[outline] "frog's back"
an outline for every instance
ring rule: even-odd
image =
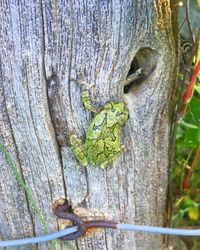
[[[88,141],[88,142],[85,146],[87,154],[87,159],[89,163],[96,165],[100,165],[111,158],[112,158],[118,153],[120,148],[121,148],[121,127],[117,124],[115,124],[111,127],[103,127],[101,134],[98,138],[97,140]]]
[[[122,127],[124,123],[128,118],[128,114],[127,111],[117,107],[120,106],[124,107],[123,103],[109,103],[104,105],[103,109],[95,116],[89,127],[86,135],[85,148],[88,162],[95,165],[101,165],[106,162],[118,155],[121,149],[121,143]]]
[[[86,136],[86,145],[90,140],[90,142],[98,140],[102,133],[102,130],[106,127],[108,116],[107,112],[104,110],[103,109],[100,113],[95,116],[88,129]]]

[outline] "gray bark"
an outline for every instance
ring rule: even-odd
[[[38,204],[39,208],[49,227],[49,232],[58,231],[58,221],[52,211],[52,203],[61,198],[66,198],[73,207],[84,207],[102,214],[107,218],[126,223],[161,226],[165,224],[166,201],[171,149],[171,129],[174,98],[174,75],[176,71],[176,45],[173,32],[172,15],[175,15],[175,9],[169,7],[169,1],[118,0],[114,1],[65,1],[35,0],[11,1],[1,0],[0,5],[0,64],[0,140],[9,149],[17,166]],[[125,100],[130,116],[123,133],[123,142],[126,147],[120,158],[111,166],[105,170],[91,166],[84,168],[79,165],[72,152],[69,143],[69,134],[75,133],[84,139],[88,127],[92,119],[91,113],[84,109],[81,99],[82,87],[70,79],[81,79],[89,84],[96,83],[90,92],[94,106],[99,109],[107,102]],[[1,196],[0,209],[1,226],[0,233],[2,240],[11,239],[44,234],[44,230],[37,216],[29,203],[27,196],[1,154],[0,155],[0,192]],[[156,249],[163,249],[163,236],[129,232],[121,232],[110,230],[102,230],[86,238],[82,238],[72,244],[75,249]],[[142,77],[135,82],[124,95],[124,82],[134,59],[135,68],[142,68]],[[26,246],[18,249],[51,249],[51,244],[47,243],[36,246]],[[57,249],[65,249],[65,244],[57,241]]]

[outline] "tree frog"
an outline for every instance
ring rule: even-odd
[[[88,91],[83,91],[82,96],[82,100],[86,108],[95,113],[93,120],[90,124],[88,130],[86,134],[86,138],[84,144],[74,133],[70,137],[70,142],[73,151],[77,159],[82,165],[86,167],[90,164],[94,165],[98,165],[102,168],[105,168],[116,160],[120,155],[124,147],[121,143],[122,131],[124,125],[128,119],[128,110],[124,102],[114,102],[106,103],[101,110],[97,112],[95,108],[92,106]]]

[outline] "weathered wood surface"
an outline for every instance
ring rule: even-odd
[[[135,1],[131,0],[101,1],[65,1],[34,0],[12,1],[1,0],[0,5],[0,123],[0,139],[11,153],[28,186],[36,199],[41,212],[53,233],[58,229],[57,220],[52,212],[52,203],[64,196],[71,202],[72,207],[83,206],[103,213],[110,219],[114,219],[126,223],[163,226],[167,192],[172,114],[171,108],[174,85],[173,76],[175,68],[175,46],[169,1]],[[69,134],[74,132],[83,138],[92,118],[91,113],[85,110],[81,101],[82,87],[69,79],[82,79],[90,84],[95,83],[95,87],[90,90],[93,104],[100,109],[105,102],[125,100],[129,109],[130,117],[125,129],[123,141],[126,146],[125,151],[114,165],[105,170],[95,167],[81,168],[74,157],[69,146]],[[10,239],[43,234],[44,230],[37,216],[31,207],[23,190],[0,153],[0,192],[1,196],[0,209],[1,226],[0,231],[1,239]],[[81,239],[73,244],[74,249],[162,249],[163,237],[158,235],[152,235],[107,231],[103,231],[92,237]],[[138,55],[137,61],[147,77],[134,86],[124,96],[123,83],[129,71],[133,59],[138,51],[143,48],[150,48]],[[51,249],[50,243],[37,246],[20,247],[19,249]],[[65,249],[64,244],[58,243],[56,249]]]

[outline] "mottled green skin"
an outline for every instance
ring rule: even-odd
[[[83,166],[87,166],[89,164],[95,165],[99,165],[103,168],[107,167],[110,164],[118,158],[122,151],[124,147],[121,143],[122,129],[124,125],[128,119],[128,111],[126,107],[124,102],[120,102],[116,103],[111,102],[104,105],[103,109],[95,116],[89,127],[86,135],[86,139],[84,145],[81,141],[76,135],[71,135],[70,140],[73,151],[76,157]]]

